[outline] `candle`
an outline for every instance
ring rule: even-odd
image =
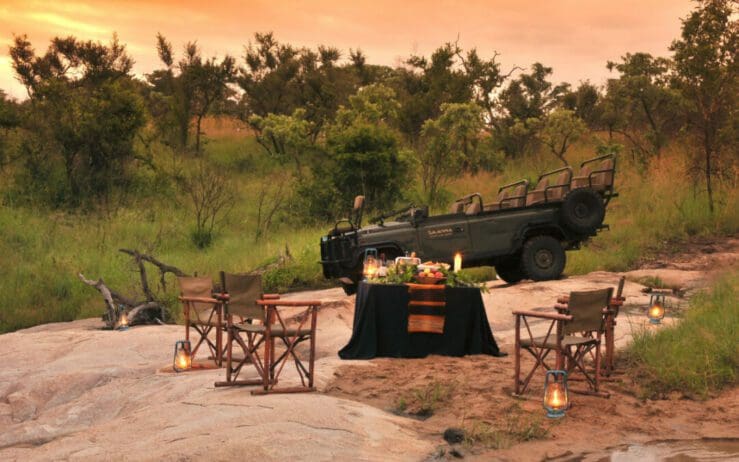
[[[461,253],[457,252],[454,256],[454,268],[453,270],[455,273],[462,269],[462,258]]]

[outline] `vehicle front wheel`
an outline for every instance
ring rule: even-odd
[[[521,266],[526,276],[535,281],[539,281],[557,279],[563,272],[566,262],[566,254],[559,240],[551,236],[542,235],[533,237],[526,241],[523,247]]]
[[[523,279],[525,275],[521,265],[521,255],[514,255],[506,258],[495,265],[496,272],[500,279],[509,284],[514,284]]]

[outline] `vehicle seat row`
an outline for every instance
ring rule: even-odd
[[[479,213],[504,209],[521,207],[563,200],[569,191],[578,188],[590,188],[601,193],[612,192],[615,172],[615,157],[611,154],[584,161],[577,176],[573,176],[572,168],[568,166],[545,173],[540,176],[533,190],[528,191],[529,180],[523,180],[505,185],[500,188],[495,202],[484,204],[479,194],[472,194],[454,202],[450,209],[450,214],[464,213],[468,215],[475,215]]]

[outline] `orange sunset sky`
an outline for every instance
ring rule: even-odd
[[[334,45],[347,53],[349,48],[362,48],[371,63],[395,65],[413,53],[428,54],[441,44],[458,38],[464,48],[476,47],[486,57],[498,50],[503,69],[539,61],[554,68],[554,80],[574,83],[587,79],[600,84],[608,77],[605,61],[617,59],[626,52],[645,51],[657,55],[667,55],[669,43],[680,34],[681,21],[693,7],[688,0],[517,0],[424,1],[414,0],[336,1],[255,0],[241,1],[140,0],[72,1],[0,0],[0,88],[17,97],[24,97],[25,91],[15,80],[7,51],[14,34],[26,34],[38,52],[44,52],[50,38],[57,35],[107,41],[115,31],[136,61],[135,72],[141,75],[159,66],[155,49],[155,34],[162,31],[180,51],[185,41],[197,39],[206,55],[231,54],[241,58],[244,46],[256,32],[274,31],[278,40],[301,46]]]

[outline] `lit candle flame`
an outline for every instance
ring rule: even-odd
[[[548,385],[547,394],[547,405],[553,410],[559,410],[564,409],[567,405],[567,399],[561,384],[557,383],[553,383]]]
[[[649,312],[649,317],[652,319],[661,319],[664,315],[664,308],[658,303],[656,303],[650,307]]]

